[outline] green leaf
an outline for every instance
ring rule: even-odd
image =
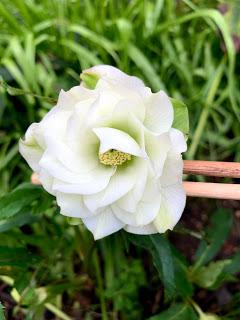
[[[159,314],[148,319],[149,320],[193,320],[197,320],[198,318],[196,314],[193,309],[189,305],[185,304],[174,304],[170,306],[170,308],[163,312]]]
[[[189,120],[188,109],[186,105],[183,102],[173,98],[171,98],[171,100],[174,110],[174,116],[173,127],[181,131],[187,136],[189,133]]]
[[[148,58],[140,51],[141,50],[132,44],[128,46],[128,54],[131,59],[138,67],[142,72],[148,80],[153,90],[157,91],[161,88],[164,89],[164,86],[159,76],[156,72],[152,64]]]
[[[229,274],[235,274],[240,272],[240,252],[236,253],[231,259],[231,262],[227,265],[225,266],[224,271]]]
[[[196,262],[194,266],[193,270],[195,270],[199,267],[205,264],[215,257],[218,252],[227,239],[231,230],[233,221],[232,212],[231,210],[223,209],[221,208],[214,212],[210,220],[211,224],[210,228],[208,228],[207,233],[206,240],[201,241],[195,257]]]
[[[7,231],[15,227],[20,227],[26,224],[29,224],[37,221],[40,219],[36,216],[31,214],[27,207],[22,209],[22,210],[12,217],[5,220],[0,220],[0,233]]]
[[[3,312],[4,309],[2,304],[0,302],[0,320],[5,320],[4,311]]]
[[[188,265],[185,259],[177,249],[173,246],[172,247],[173,259],[174,263],[175,281],[177,294],[185,298],[190,297],[192,296],[194,291],[192,283],[190,281],[188,273]]]
[[[18,267],[25,268],[31,265],[35,264],[39,261],[38,257],[30,253],[24,248],[18,247],[14,247],[0,246],[0,266],[16,266]]]
[[[158,271],[160,278],[164,285],[166,292],[167,298],[171,298],[174,296],[176,287],[175,286],[175,280],[173,260],[171,248],[168,239],[163,235],[157,234],[155,235],[145,236],[129,235],[130,240],[136,245],[140,246],[150,251],[152,255],[155,267]]]
[[[41,195],[42,191],[42,190],[39,186],[33,185],[29,183],[24,183],[10,193],[0,198],[0,220],[3,220],[12,217],[18,213],[26,206],[29,205]]]
[[[219,260],[221,261],[212,262],[207,266],[203,266],[198,269],[194,274],[194,278],[192,280],[199,286],[203,288],[211,289],[216,283],[223,272],[225,267],[231,263],[231,260]]]
[[[150,235],[149,237],[153,245],[154,250],[152,252],[154,263],[158,271],[164,285],[168,298],[172,298],[175,293],[175,282],[174,267],[173,262],[172,253],[168,239],[165,236],[157,234],[158,235]]]

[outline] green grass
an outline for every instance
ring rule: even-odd
[[[240,161],[240,95],[239,54],[236,50],[232,38],[233,33],[240,35],[239,0],[228,1],[230,8],[225,17],[216,9],[223,1],[130,0],[77,1],[71,0],[21,0],[2,0],[0,4],[0,82],[0,195],[6,194],[25,181],[29,181],[31,172],[18,153],[18,141],[31,122],[39,120],[52,106],[61,88],[66,90],[79,83],[79,76],[82,70],[100,63],[111,64],[132,75],[140,76],[153,91],[164,89],[171,97],[182,100],[189,107],[190,121],[190,133],[186,158],[193,159]],[[129,258],[128,240],[121,234],[102,241],[95,245],[87,232],[81,227],[72,227],[57,211],[55,204],[44,194],[44,200],[41,206],[31,203],[24,207],[24,218],[18,213],[8,221],[0,217],[0,241],[3,246],[27,250],[33,248],[38,260],[31,261],[31,265],[16,266],[16,261],[10,261],[8,265],[1,264],[1,249],[4,255],[5,249],[0,247],[0,274],[9,276],[2,281],[10,281],[20,296],[12,294],[16,302],[13,313],[20,318],[21,314],[28,319],[42,319],[45,310],[50,310],[57,319],[68,319],[73,309],[82,310],[81,316],[87,320],[96,318],[101,313],[103,319],[141,319],[143,315],[142,306],[138,299],[138,292],[141,286],[146,287],[146,275],[139,254],[135,253],[134,259]],[[156,272],[150,266],[151,283],[159,285]],[[91,301],[85,306],[82,296],[87,295],[86,290],[90,290]],[[97,287],[94,291],[93,278]],[[115,277],[120,274],[118,283]]]

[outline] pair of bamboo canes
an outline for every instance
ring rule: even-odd
[[[240,200],[240,184],[224,183],[197,182],[184,181],[183,185],[186,192],[187,196],[192,197],[201,197],[206,198],[225,199]],[[184,160],[184,174],[199,175],[217,177],[240,178],[240,163],[228,162],[202,161],[190,160]],[[36,173],[33,173],[32,178],[32,183],[37,184],[41,184]]]

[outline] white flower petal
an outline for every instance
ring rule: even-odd
[[[53,182],[54,180],[52,176],[48,174],[46,170],[43,169],[42,168],[38,174],[39,181],[40,181],[44,189],[51,194],[54,195],[56,194],[54,190],[53,189]]]
[[[38,172],[40,171],[39,162],[42,156],[44,151],[38,143],[35,137],[35,131],[38,126],[38,124],[37,123],[33,123],[28,129],[25,135],[25,139],[24,140],[20,140],[19,145],[19,151],[24,158],[28,163],[32,170]]]
[[[117,206],[123,210],[132,213],[136,212],[138,204],[143,195],[144,190],[145,190],[148,172],[148,168],[146,164],[145,164],[137,171],[142,173],[141,174],[141,178],[137,179],[135,182],[135,184],[131,190],[125,195],[116,202]]]
[[[167,158],[164,164],[164,166],[161,177],[160,178],[160,185],[164,187],[167,186],[182,182],[183,166],[183,162],[181,154],[170,152],[169,152],[167,156]]]
[[[66,193],[87,194],[92,194],[100,191],[104,189],[108,184],[111,177],[115,173],[115,168],[99,165],[95,168],[85,173],[77,174],[69,170],[60,163],[57,159],[52,157],[50,153],[47,150],[42,157],[40,161],[40,166],[46,170],[53,178],[54,176],[53,190],[57,191],[61,191]]]
[[[116,86],[124,86],[131,90],[136,89],[143,89],[145,88],[144,84],[139,78],[132,76],[130,76],[116,68],[112,66],[106,65],[98,65],[84,71],[85,73],[98,75],[100,79],[102,79]]]
[[[154,234],[158,233],[158,232],[155,226],[152,223],[144,226],[137,227],[129,225],[125,226],[124,229],[126,231],[130,233],[143,235]]]
[[[105,127],[106,128],[94,128],[93,130],[94,132],[98,137],[100,141],[100,148],[98,152],[103,153],[111,149],[113,149],[134,155],[136,156],[143,157],[145,156],[145,153],[141,150],[139,146],[133,138],[126,133],[117,129]]]
[[[146,115],[144,123],[147,129],[156,134],[161,134],[169,131],[172,125],[174,116],[173,107],[169,98],[163,91],[159,91],[158,93],[152,94],[149,100],[146,110]]]
[[[156,178],[157,177],[161,176],[163,170],[164,164],[166,160],[168,151],[170,150],[171,144],[169,133],[165,133],[161,135],[157,136],[152,134],[148,132],[145,133],[146,151],[152,164],[155,174]]]
[[[102,212],[92,217],[82,219],[87,228],[92,232],[95,240],[97,240],[116,232],[124,227],[124,225],[121,221],[116,218],[112,211],[111,207],[106,207]]]
[[[168,229],[172,230],[179,220],[183,212],[185,206],[186,200],[186,196],[185,192],[181,182],[181,184],[172,185],[162,189],[162,202],[160,210],[156,218],[153,223],[154,223],[154,225],[160,233],[166,232]]]
[[[170,136],[172,147],[172,151],[173,149],[175,153],[176,152],[181,153],[186,151],[187,149],[186,139],[181,131],[174,128],[171,128],[170,132]]]
[[[48,150],[49,154],[54,155],[59,162],[67,169],[73,173],[77,174],[86,173],[93,169],[97,167],[99,163],[98,159],[97,146],[97,140],[95,146],[90,143],[88,143],[87,139],[84,141],[87,143],[82,145],[86,148],[81,148],[81,146],[75,148],[71,148],[64,142],[53,137],[49,136],[46,133],[45,137]],[[84,138],[86,138],[85,134]]]
[[[123,165],[118,167],[115,173],[111,178],[108,185],[104,190],[99,193],[84,196],[84,201],[85,205],[90,209],[88,210],[94,211],[99,208],[111,204],[120,198],[130,190],[132,189],[137,179],[139,169],[141,168],[139,163],[135,159],[132,163]]]
[[[60,206],[61,210],[61,214],[69,217],[82,218],[87,218],[92,216],[93,215],[85,206],[83,202],[83,196],[79,195],[71,194],[65,194],[57,191],[56,196],[57,204]]]
[[[161,194],[157,186],[156,182],[149,180],[147,183],[142,199],[140,200],[134,213],[129,212],[125,211],[116,205],[112,207],[115,214],[120,220],[127,224],[134,226],[142,226],[146,225],[150,223],[154,220],[158,213],[160,208],[161,200]]]

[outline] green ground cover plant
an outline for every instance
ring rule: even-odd
[[[239,282],[240,256],[238,249],[240,241],[240,204],[233,201],[189,200],[181,222],[173,232],[149,237],[130,235],[123,231],[95,242],[89,232],[77,221],[60,216],[55,200],[38,186],[33,186],[30,182],[31,171],[18,152],[18,142],[31,122],[40,120],[53,106],[61,88],[66,90],[79,83],[82,70],[97,64],[111,64],[130,74],[138,76],[154,91],[163,89],[173,98],[183,101],[188,107],[190,119],[190,129],[186,159],[240,161],[240,58],[240,1],[140,0],[103,1],[47,0],[1,0],[0,5],[0,244],[0,319],[35,320],[45,319],[126,320],[136,319],[161,320],[215,320],[219,319],[232,320],[240,319],[240,286]],[[193,178],[204,182],[204,177]]]

